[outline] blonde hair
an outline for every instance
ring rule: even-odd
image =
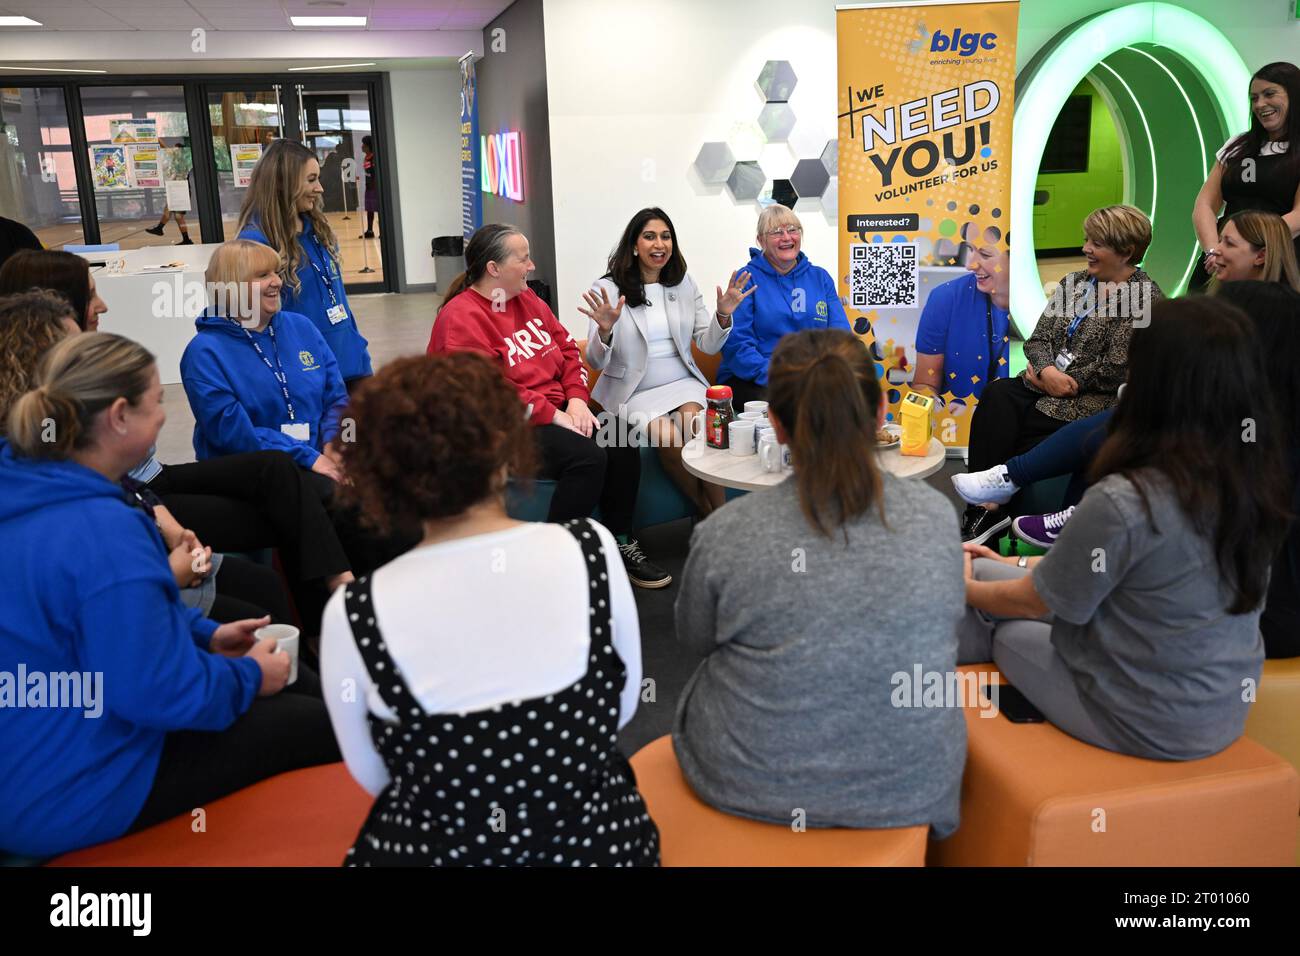
[[[1255,249],[1264,251],[1265,259],[1262,269],[1261,281],[1281,283],[1300,293],[1300,267],[1297,262],[1291,231],[1282,218],[1276,214],[1255,210],[1245,210],[1235,214],[1224,221],[1233,223],[1242,238]],[[1218,288],[1218,276],[1211,279],[1211,291]]]
[[[282,257],[268,245],[249,239],[233,239],[222,244],[213,252],[205,273],[208,302],[225,317],[245,318],[244,310],[253,308],[251,291],[246,301],[243,293],[251,277],[265,271],[278,272],[282,264]]]
[[[256,225],[267,238],[269,246],[282,255],[281,277],[296,295],[301,289],[301,282],[296,273],[306,257],[299,238],[299,212],[297,207],[304,167],[317,157],[306,146],[290,140],[276,139],[265,151],[253,169],[247,191],[240,209],[238,227],[240,231],[250,224]],[[315,233],[332,258],[338,259],[338,243],[318,200],[306,215],[311,222]]]
[[[1124,205],[1113,205],[1095,210],[1086,217],[1083,226],[1085,238],[1126,255],[1129,265],[1137,266],[1143,259],[1152,241],[1152,226],[1147,216],[1135,207]]]
[[[774,203],[761,210],[757,222],[756,236],[761,241],[768,231],[781,226],[796,226],[802,229],[802,225],[798,217],[790,208],[778,203]]]
[[[32,382],[33,388],[18,398],[8,412],[8,439],[18,453],[28,458],[63,460],[91,444],[91,432],[95,417],[122,397],[134,406],[149,388],[156,359],[146,348],[128,339],[109,333],[96,332],[72,336],[55,345],[46,354]]]

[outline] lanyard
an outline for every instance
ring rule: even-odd
[[[330,298],[331,307],[338,306],[338,300],[333,287],[333,283],[331,278],[325,274],[312,256],[308,255],[307,258],[325,286]],[[315,235],[313,233],[312,240],[320,254],[324,257],[324,251]]]
[[[287,378],[283,370],[278,354],[278,348],[275,341],[275,333],[273,325],[269,325],[268,329],[276,364],[272,366],[258,342],[254,339],[247,328],[243,329],[248,339],[264,363],[275,377],[281,388],[286,405],[287,412],[290,422],[295,421],[294,409],[287,385]]]
[[[994,380],[998,370],[999,350],[994,341],[994,330],[992,314],[991,298],[986,296],[986,313],[987,331],[990,355],[986,383]]]
[[[1067,343],[1071,340],[1081,322],[1095,313],[1097,305],[1097,282],[1095,278],[1089,280],[1089,286],[1091,290],[1092,306],[1084,313],[1080,314],[1076,311],[1075,317],[1071,322],[1066,331],[1066,339]]]

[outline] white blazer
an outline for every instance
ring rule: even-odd
[[[615,323],[609,346],[602,343],[596,322],[590,320],[586,350],[587,359],[591,367],[602,372],[591,397],[608,411],[615,412],[635,393],[645,373],[648,361],[648,325],[645,306],[635,307],[625,304],[619,318]],[[731,325],[723,330],[716,318],[705,306],[703,297],[688,274],[679,285],[665,289],[665,305],[672,337],[678,353],[688,370],[706,387],[710,384],[695,362],[690,345],[692,338],[703,353],[716,354],[721,350],[731,331]],[[618,301],[619,293],[613,280],[602,278],[592,284],[598,295],[603,287],[612,304]]]

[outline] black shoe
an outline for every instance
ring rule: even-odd
[[[366,231],[361,238],[367,239],[371,239],[375,238],[375,234],[371,231]]]
[[[164,232],[164,228],[161,224],[157,226],[145,229],[146,232],[156,236],[162,236]]]
[[[191,238],[186,236],[179,242],[175,245],[187,245],[194,244]]]
[[[1011,519],[1003,516],[1000,511],[993,511],[977,506],[971,506],[966,509],[963,515],[961,529],[961,536],[963,543],[983,544],[1011,525]]]
[[[618,545],[627,573],[632,584],[641,588],[656,589],[668,586],[672,581],[671,575],[648,560],[641,550],[637,541],[630,538],[627,543]]]

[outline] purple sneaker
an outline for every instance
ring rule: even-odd
[[[1055,513],[1044,515],[1021,516],[1012,521],[1012,530],[1016,537],[1028,543],[1044,549],[1050,549],[1075,509],[1073,506]]]

